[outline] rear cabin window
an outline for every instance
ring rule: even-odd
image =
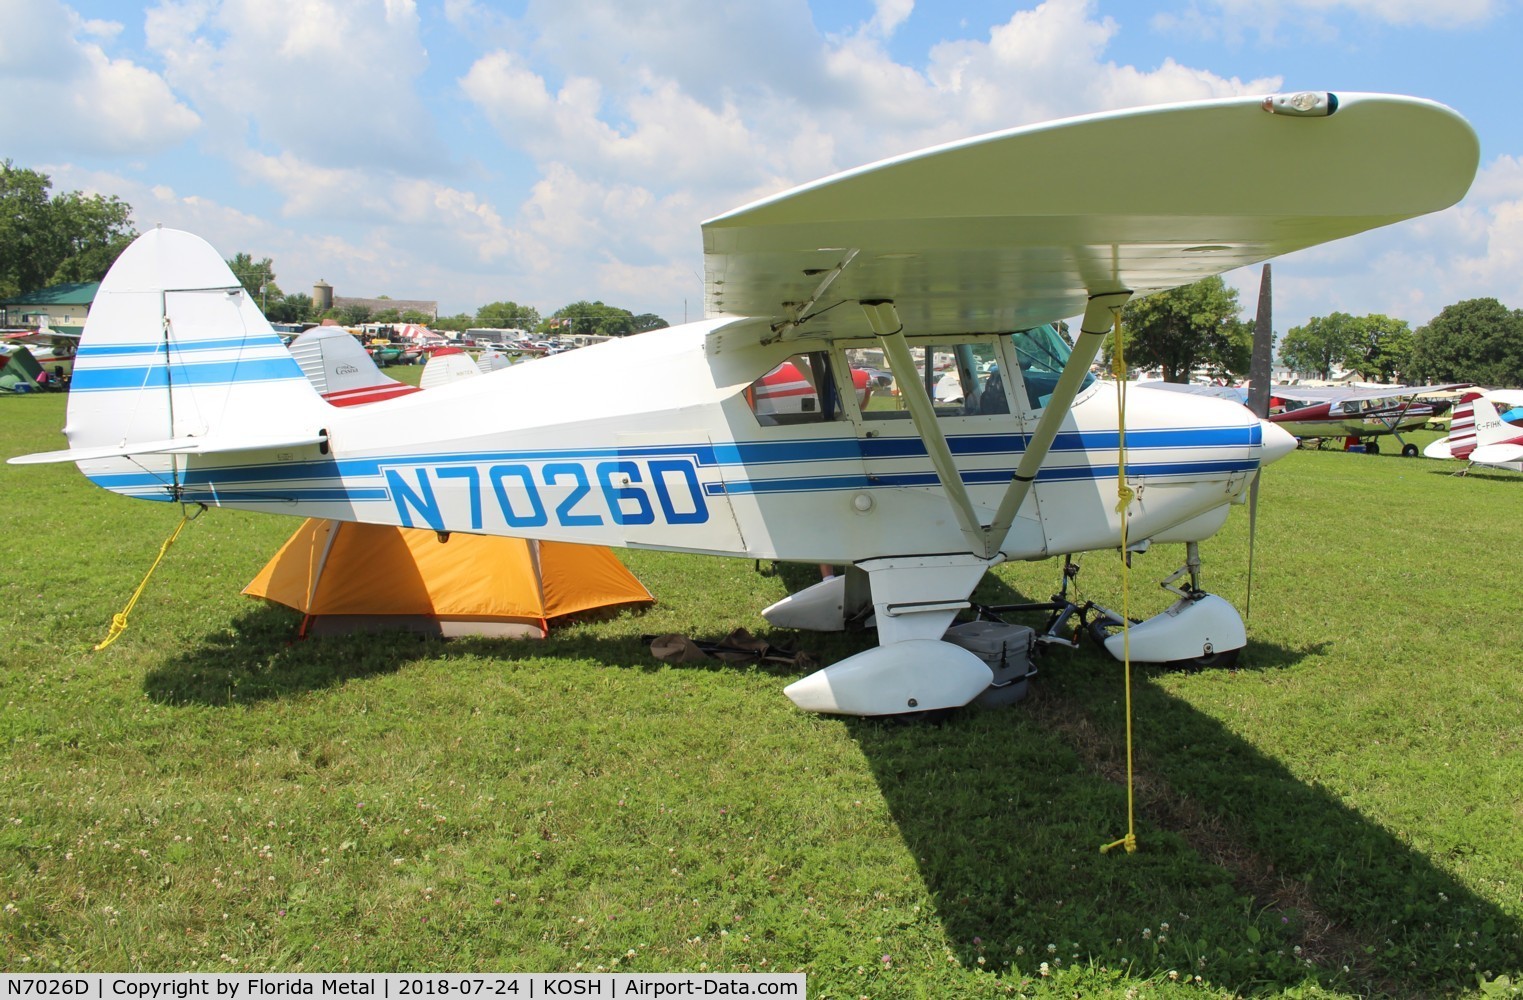
[[[844,417],[831,366],[829,354],[824,351],[792,356],[751,384],[745,392],[745,398],[761,425],[769,426],[831,422]]]

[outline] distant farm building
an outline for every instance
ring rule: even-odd
[[[425,315],[431,320],[438,320],[438,302],[434,300],[422,300],[337,296],[333,294],[333,287],[325,281],[320,280],[313,285],[312,299],[314,308],[319,315],[333,309],[342,309],[352,307],[367,309],[372,314],[395,309],[398,313],[417,312]]]
[[[0,326],[46,326],[62,332],[76,333],[81,330],[99,287],[99,282],[64,283],[16,296],[0,303]]]

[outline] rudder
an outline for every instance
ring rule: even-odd
[[[56,453],[58,459],[78,461],[82,472],[102,486],[127,495],[164,500],[174,499],[187,456],[270,446],[277,443],[320,440],[326,406],[216,250],[198,236],[160,227],[140,236],[119,257],[102,282],[90,312],[75,361],[65,433],[70,443],[69,453]]]

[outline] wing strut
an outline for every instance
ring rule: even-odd
[[[902,323],[892,300],[862,300],[860,304],[875,334],[883,345],[884,353],[938,478],[947,494],[961,530],[971,543],[971,550],[987,559],[991,554],[986,530],[980,524],[943,432],[936,418],[933,404],[908,348]]]
[[[1114,328],[1116,315],[1133,294],[1128,290],[1090,296],[1073,351],[1046,405],[991,524],[988,529],[986,557],[992,557],[1004,540],[1037,475],[1056,436],[1060,423],[1068,413],[1082,381],[1094,360],[1106,335]]]
[[[927,391],[920,378],[906,342],[902,323],[892,300],[864,300],[860,303],[874,332],[882,344],[886,358],[963,533],[973,544],[973,551],[991,560],[998,552],[1056,436],[1057,431],[1104,340],[1114,327],[1116,315],[1133,293],[1122,291],[1091,296],[1085,311],[1079,337],[990,525],[980,525]]]

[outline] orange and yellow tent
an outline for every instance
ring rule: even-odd
[[[430,530],[307,519],[242,593],[287,605],[305,614],[301,634],[330,634],[379,629],[404,629],[438,635],[545,636],[551,620],[594,609],[654,603],[651,595],[607,547],[463,534],[441,536]]]

